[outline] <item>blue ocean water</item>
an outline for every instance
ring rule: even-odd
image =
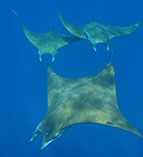
[[[58,7],[64,16],[70,23],[79,25],[89,22],[92,16],[97,22],[120,26],[128,26],[138,22],[143,16],[143,0],[122,0],[118,1],[110,0],[79,0],[75,1],[71,0],[55,0],[51,1],[45,0],[36,1],[32,0],[6,0],[1,3],[0,16],[1,22],[0,27],[1,33],[0,46],[1,50],[0,65],[0,102],[1,106],[0,115],[1,124],[0,135],[0,157],[43,157],[47,156],[52,157],[97,157],[105,157],[110,156],[123,157],[127,156],[134,157],[143,157],[143,139],[122,130],[115,128],[92,124],[76,125],[69,129],[66,133],[51,144],[42,152],[39,151],[42,143],[42,135],[32,143],[28,143],[36,127],[43,118],[47,109],[47,63],[52,57],[48,55],[43,55],[43,62],[40,64],[37,50],[33,45],[29,43],[24,34],[16,17],[12,12],[13,9],[16,10],[26,27],[36,32],[48,32],[53,26],[56,32],[69,34],[62,25],[57,14]],[[120,109],[123,114],[138,130],[143,131],[143,90],[143,60],[143,25],[139,29],[129,36],[118,38],[112,40],[112,46],[114,51],[112,60],[112,64],[115,69],[115,76],[118,102]],[[104,62],[109,62],[111,52],[107,52],[103,44],[97,46],[97,53],[95,53],[87,41],[80,41],[60,49],[55,60],[51,65],[52,69],[59,75],[69,78],[85,76],[100,72],[104,67]]]

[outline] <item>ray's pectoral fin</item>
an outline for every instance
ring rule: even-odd
[[[131,34],[140,27],[140,26],[143,22],[143,20],[142,18],[139,22],[128,27],[112,27],[114,26],[110,27],[109,28],[111,32],[112,30],[112,36],[115,37],[119,37],[126,36]]]
[[[72,114],[69,121],[68,120],[68,125],[71,125],[79,123],[96,123],[110,126],[122,129],[142,137],[142,135],[136,128],[131,125],[128,121],[122,114],[119,109],[117,102],[116,92],[115,81],[115,76],[113,67],[109,64],[105,64],[105,69],[101,72],[98,74],[91,77],[87,84],[83,84],[85,85],[79,87],[79,89],[72,94],[70,96],[67,101],[68,103],[72,102],[70,107],[70,109],[72,105],[72,110],[69,111],[73,113]],[[83,81],[82,78],[81,81]]]
[[[119,128],[132,133],[140,137],[143,137],[143,136],[136,128],[132,126],[129,122],[122,114],[119,110],[118,108],[117,112],[115,112],[110,118],[112,119],[108,119],[102,124],[109,126]]]

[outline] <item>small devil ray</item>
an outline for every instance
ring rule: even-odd
[[[39,52],[39,58],[41,62],[41,56],[45,53],[50,53],[52,56],[52,61],[54,61],[55,57],[55,56],[57,53],[58,49],[63,47],[67,45],[76,41],[81,40],[80,38],[74,36],[70,36],[62,34],[55,33],[53,29],[50,31],[46,33],[38,33],[32,32],[25,27],[21,21],[17,13],[13,10],[13,13],[18,17],[18,21],[19,20],[22,27],[24,33],[27,38],[33,45],[39,49],[38,54]]]
[[[50,67],[48,67],[48,109],[47,113],[44,118],[38,126],[35,131],[31,140],[32,142],[41,132],[43,135],[43,142],[41,147],[41,151],[46,147],[54,140],[58,137],[62,135],[66,128],[68,128],[75,124],[84,123],[94,123],[101,124],[118,128],[122,129],[142,137],[142,134],[127,121],[120,111],[117,102],[116,93],[114,68],[109,64],[105,64],[104,70],[97,74],[81,78],[70,79],[61,77],[54,73]]]
[[[93,48],[95,52],[96,50],[96,44],[100,43],[104,43],[107,47],[107,51],[109,51],[109,47],[111,42],[111,39],[115,37],[121,37],[129,35],[133,32],[141,25],[142,21],[141,19],[138,23],[137,23],[128,27],[120,27],[108,25],[106,25],[98,23],[97,22],[92,20],[90,23],[84,25],[78,26],[76,26],[72,25],[65,20],[62,16],[60,12],[58,10],[59,17],[62,23],[67,30],[72,34],[78,37],[83,39],[87,39]]]

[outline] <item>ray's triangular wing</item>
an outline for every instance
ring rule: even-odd
[[[74,93],[69,97],[70,98],[63,103],[68,104],[67,107],[69,106],[72,110],[74,116],[69,120],[67,126],[70,125],[78,123],[96,123],[110,126],[119,128],[133,133],[139,136],[142,136],[126,119],[121,113],[117,104],[116,91],[114,73],[113,67],[109,65],[106,65],[106,68],[94,78],[85,85],[80,88]]]
[[[111,38],[116,37],[120,37],[129,35],[139,28],[143,21],[142,19],[137,23],[127,27],[120,27],[107,25],[107,26],[108,31],[111,35],[110,34]]]
[[[66,21],[61,14],[59,10],[58,9],[58,14],[61,21],[64,27],[72,34],[80,38],[86,39],[86,36],[84,30],[84,25],[78,26],[71,25],[71,24]]]

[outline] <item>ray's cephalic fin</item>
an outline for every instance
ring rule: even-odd
[[[86,28],[84,28],[84,31],[87,38],[92,47],[95,52],[98,51],[96,49],[96,45],[94,39],[93,37],[92,39],[92,37],[88,32]]]

